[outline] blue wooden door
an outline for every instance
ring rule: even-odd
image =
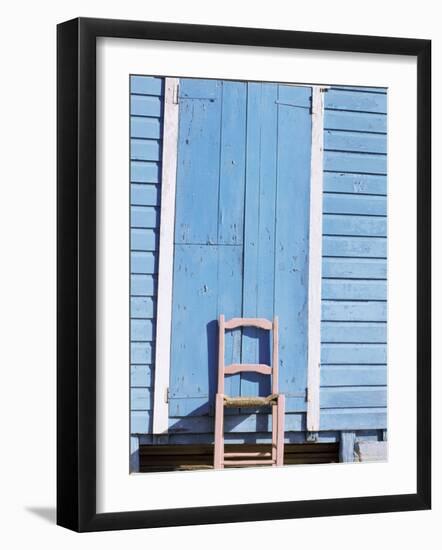
[[[307,352],[308,233],[311,137],[311,88],[275,84],[191,79],[181,79],[179,101],[180,106],[176,197],[169,413],[173,429],[191,431],[192,421],[197,428],[212,411],[217,372],[217,320],[220,312],[227,316],[273,317],[278,314],[280,321],[280,388],[287,396],[287,413],[306,411]],[[226,342],[226,362],[270,362],[270,345],[268,334],[263,336],[252,329],[231,332]],[[225,392],[234,395],[267,394],[269,389],[258,375],[247,373],[230,377]]]

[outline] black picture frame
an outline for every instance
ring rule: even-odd
[[[249,521],[417,510],[430,509],[431,502],[431,234],[431,41],[415,39],[197,25],[99,19],[79,18],[57,25],[58,58],[57,63],[57,182],[57,416],[57,524],[78,532]],[[96,37],[110,37],[237,45],[293,48],[330,51],[406,55],[417,57],[417,358],[417,493],[370,497],[233,505],[96,514],[96,321],[96,134]]]

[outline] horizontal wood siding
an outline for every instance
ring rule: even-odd
[[[131,211],[130,234],[130,316],[131,347],[130,352],[131,369],[130,374],[131,434],[147,434],[151,432],[152,422],[155,345],[156,308],[158,259],[158,240],[161,188],[162,123],[163,113],[164,83],[162,78],[143,76],[131,76],[130,81],[130,197]]]
[[[324,138],[323,253],[321,347],[320,430],[386,429],[387,383],[387,135],[387,94],[385,89],[332,87],[325,95]]]

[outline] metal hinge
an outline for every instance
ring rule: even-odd
[[[174,104],[178,104],[179,102],[179,83],[178,83],[174,86],[173,97],[173,102]]]
[[[169,403],[170,397],[170,391],[168,386],[166,389],[165,387],[165,396],[164,396],[166,404],[167,403]]]
[[[312,114],[316,114],[313,104],[313,92],[312,95],[310,97],[310,113]],[[322,87],[319,87],[319,92],[323,94],[324,93],[328,92],[330,88],[330,86],[326,86]],[[323,99],[322,102],[324,101]]]

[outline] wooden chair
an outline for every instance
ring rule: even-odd
[[[283,465],[284,455],[284,428],[285,396],[278,392],[278,317],[274,318],[273,322],[260,318],[235,318],[225,321],[224,315],[220,315],[219,320],[218,388],[216,396],[215,409],[215,434],[214,457],[214,469],[221,469],[227,466],[269,465],[276,466]],[[268,407],[272,407],[272,443],[271,452],[264,453],[252,452],[224,452],[224,408],[253,407]],[[272,365],[258,364],[231,364],[226,366],[224,363],[225,331],[241,327],[254,327],[265,330],[273,331]],[[231,375],[242,372],[254,372],[272,377],[271,386],[271,394],[265,397],[253,396],[230,397],[224,394],[224,379],[226,375]]]

